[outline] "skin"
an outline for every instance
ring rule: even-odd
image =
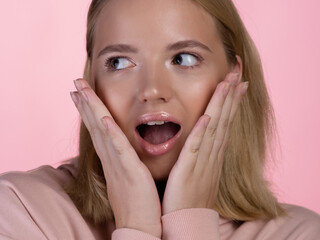
[[[125,134],[141,160],[148,168],[155,180],[167,179],[170,172],[177,159],[186,139],[196,122],[203,113],[217,85],[225,76],[228,70],[224,52],[217,33],[214,28],[211,16],[194,4],[182,4],[182,1],[152,1],[147,4],[144,0],[135,1],[126,0],[122,1],[110,1],[99,17],[97,24],[96,40],[94,45],[92,66],[93,66],[92,76],[97,90],[97,94],[106,105],[115,120]],[[173,115],[182,122],[184,131],[176,147],[169,153],[156,157],[145,154],[134,139],[135,119],[144,113],[165,111]],[[168,44],[187,39],[193,39],[201,42],[210,48],[212,53],[198,48],[191,48],[168,52],[164,49]],[[139,54],[127,53],[111,53],[97,58],[98,53],[106,46],[114,43],[124,43],[132,45],[139,49]],[[122,63],[127,65],[127,68],[117,72],[107,72],[104,65],[105,59],[119,54],[124,55],[134,63],[121,59]],[[205,59],[201,63],[193,57],[190,64],[186,59],[189,55],[184,55],[183,65],[199,65],[191,69],[187,69],[182,66],[172,64],[172,59],[183,50],[188,50],[196,53]]]
[[[77,108],[90,133],[94,146],[101,161],[107,183],[108,195],[115,217],[116,228],[126,227],[140,230],[161,238],[162,233],[161,216],[180,209],[189,208],[213,208],[216,200],[224,154],[228,141],[231,124],[246,89],[244,83],[240,82],[242,71],[241,59],[237,56],[238,63],[232,66],[228,64],[214,21],[208,13],[193,2],[178,0],[147,1],[141,0],[111,0],[98,17],[92,60],[92,77],[95,83],[95,92],[82,78],[74,82],[78,91],[71,94]],[[133,135],[135,119],[142,114],[166,111],[181,121],[183,132],[174,148],[167,153],[160,156],[151,156],[143,152],[140,148]],[[167,52],[166,46],[177,41],[190,39],[200,41],[212,51],[189,47]],[[99,53],[105,46],[117,43],[129,44],[138,49],[138,53],[124,53],[114,52],[105,54],[98,57]],[[109,71],[104,64],[106,58],[122,55],[118,67],[120,71]],[[201,57],[201,61],[189,54],[181,54],[182,51],[193,53]],[[176,60],[182,56],[181,62]]]

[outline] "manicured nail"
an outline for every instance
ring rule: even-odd
[[[79,103],[79,100],[78,96],[74,93],[76,92],[70,92],[71,97],[73,101],[76,105]]]
[[[224,96],[227,96],[229,92],[231,86],[230,83],[225,83],[224,86],[223,92]]]
[[[241,95],[244,95],[246,92],[248,88],[249,83],[247,80],[243,85],[241,91]]]
[[[81,94],[84,100],[88,103],[88,98],[85,92],[84,91],[80,91]]]

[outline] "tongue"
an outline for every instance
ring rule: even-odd
[[[151,126],[147,125],[142,125],[144,126],[140,128],[140,134],[144,140],[152,144],[156,145],[167,141],[173,137],[179,130],[180,126],[177,125],[169,122],[162,125],[155,125]]]

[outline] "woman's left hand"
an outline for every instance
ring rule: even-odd
[[[213,209],[216,199],[218,193],[220,177],[223,163],[224,155],[228,142],[231,125],[240,102],[245,92],[242,91],[245,86],[243,82],[238,83],[241,76],[233,73],[227,75],[225,80],[219,83],[212,98],[205,111],[205,115],[201,116],[188,137],[177,161],[171,171],[168,179],[163,199],[162,208],[162,215],[181,209],[192,208],[208,208]],[[228,83],[231,84],[229,91],[224,96],[224,87],[228,88]]]

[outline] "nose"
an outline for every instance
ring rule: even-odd
[[[140,79],[138,91],[138,98],[140,102],[148,102],[152,103],[157,102],[168,102],[172,97],[173,93],[172,84],[170,80],[169,74],[166,74],[166,69],[160,67],[155,66],[151,68],[150,67],[145,69]]]

